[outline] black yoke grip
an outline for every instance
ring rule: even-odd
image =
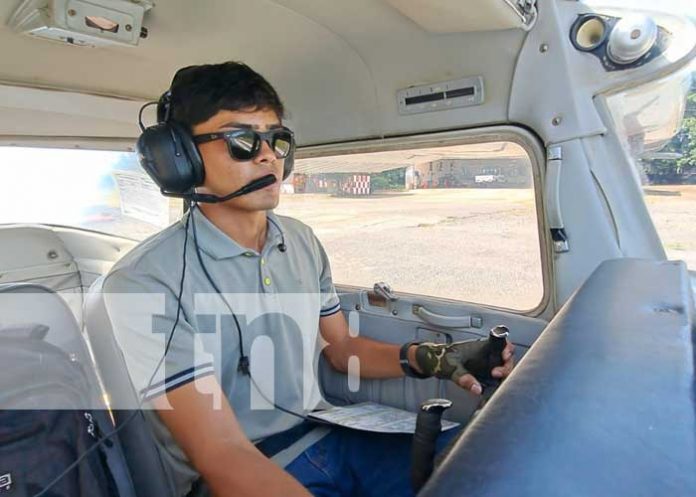
[[[480,381],[484,387],[498,384],[497,379],[493,378],[491,374],[492,369],[503,364],[502,353],[506,345],[509,332],[508,328],[504,326],[495,326],[489,333],[489,337],[476,356],[469,359],[464,363],[464,367]]]
[[[434,465],[434,459],[437,439],[442,429],[441,419],[445,410],[452,406],[452,402],[446,399],[431,399],[426,401],[422,404],[417,416],[415,430],[412,447],[412,458],[411,481],[414,492],[417,493],[431,475]]]

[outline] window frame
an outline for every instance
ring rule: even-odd
[[[436,296],[416,294],[395,290],[396,294],[403,298],[423,298],[441,303],[484,307],[491,310],[532,317],[542,317],[554,301],[555,289],[555,281],[553,269],[553,255],[544,206],[543,191],[546,160],[545,148],[537,136],[525,128],[509,125],[487,127],[459,130],[408,135],[378,139],[369,139],[329,144],[311,145],[298,148],[295,154],[296,159],[316,158],[340,155],[348,155],[442,146],[469,145],[503,141],[515,143],[523,148],[530,158],[535,199],[543,292],[539,304],[531,309],[512,309],[479,302],[466,301]],[[373,289],[365,287],[334,282],[338,292],[354,293]]]

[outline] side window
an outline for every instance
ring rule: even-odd
[[[182,200],[163,197],[158,188],[142,170],[135,153],[99,150],[46,148],[32,148],[1,146],[0,151],[0,163],[4,166],[0,170],[0,223],[42,223],[88,229],[135,239],[142,240],[157,232],[180,217],[183,211]]]
[[[277,212],[297,218],[311,226],[325,248],[330,259],[335,283],[371,288],[376,281],[386,281],[396,291],[485,304],[518,310],[532,310],[541,303],[544,293],[542,265],[532,163],[524,147],[512,142],[483,143],[332,156],[297,160],[294,174],[286,182]]]

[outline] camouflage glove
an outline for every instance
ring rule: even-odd
[[[460,378],[467,374],[471,374],[480,380],[486,380],[491,378],[491,372],[489,366],[490,347],[488,338],[483,338],[446,344],[424,343],[417,346],[415,353],[416,364],[424,374],[444,379],[449,379],[457,383]]]

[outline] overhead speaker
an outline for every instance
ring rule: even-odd
[[[658,27],[654,20],[649,16],[638,14],[623,17],[618,21],[612,30],[609,39],[607,47],[607,54],[611,61],[619,65],[628,65],[633,63],[648,53],[656,44],[658,37]]]
[[[590,14],[578,18],[574,24],[571,31],[571,40],[574,46],[579,50],[588,52],[594,50],[603,44],[607,38],[609,29],[604,19],[599,16]]]
[[[671,37],[670,33],[656,24],[655,20],[648,16],[640,14],[633,14],[620,18],[594,13],[585,13],[578,16],[572,25],[569,38],[576,50],[584,52],[597,58],[607,72],[620,71],[634,68],[649,63],[662,55],[670,43]]]

